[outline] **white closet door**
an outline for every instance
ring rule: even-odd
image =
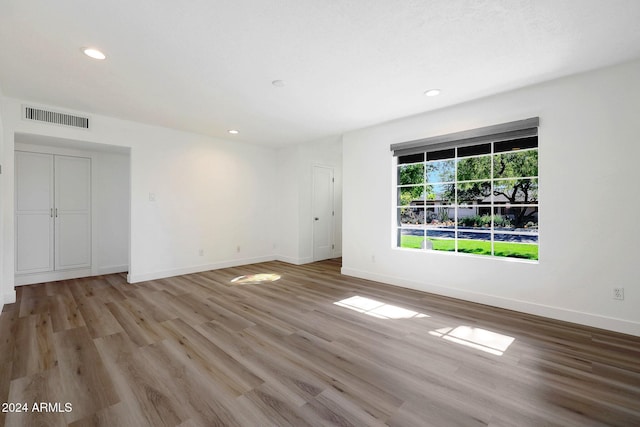
[[[86,268],[91,266],[91,216],[90,212],[91,200],[91,160],[87,158],[55,155],[55,220],[56,224],[55,231],[55,270]]]
[[[35,273],[52,271],[54,267],[53,247],[54,237],[53,224],[54,172],[53,155],[15,151],[16,207],[16,273]]]
[[[331,258],[333,249],[333,232],[334,216],[333,207],[334,173],[333,168],[320,166],[313,166],[312,208],[314,217],[313,228],[313,260],[318,261]]]

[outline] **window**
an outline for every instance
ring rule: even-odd
[[[428,144],[423,143],[406,154],[395,146],[394,152],[397,156],[397,247],[419,250],[435,250],[489,256],[538,260],[538,142],[536,121],[535,134],[519,132],[513,138],[513,131],[506,134],[511,138],[505,139],[505,134],[484,136],[479,142],[475,137],[473,142]]]

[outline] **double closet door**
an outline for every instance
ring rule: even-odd
[[[15,202],[16,236],[16,275],[91,268],[91,158],[19,151],[15,152],[16,198]]]

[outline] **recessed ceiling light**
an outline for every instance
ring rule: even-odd
[[[239,133],[239,131],[234,129],[230,130],[228,130],[229,135],[230,134],[234,134],[234,135]]]
[[[285,82],[282,80],[274,80],[273,82],[272,80],[272,85],[276,86],[277,87],[283,87],[285,86]]]
[[[424,92],[424,95],[431,97],[439,95],[442,92],[438,89],[431,89]]]
[[[84,54],[94,59],[100,60],[104,60],[107,56],[102,52],[94,48],[83,48],[82,50]]]

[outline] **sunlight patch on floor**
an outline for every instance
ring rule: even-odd
[[[231,280],[231,283],[238,284],[255,284],[265,282],[273,282],[278,280],[282,277],[276,274],[270,273],[261,273],[259,274],[245,275],[237,277]]]
[[[430,317],[428,315],[389,304],[372,299],[359,296],[354,296],[352,297],[335,302],[333,304],[371,316],[384,319],[405,319]]]
[[[500,356],[504,353],[516,338],[479,328],[467,326],[459,326],[455,328],[448,327],[428,332],[430,334],[458,344],[473,348],[492,354]]]

